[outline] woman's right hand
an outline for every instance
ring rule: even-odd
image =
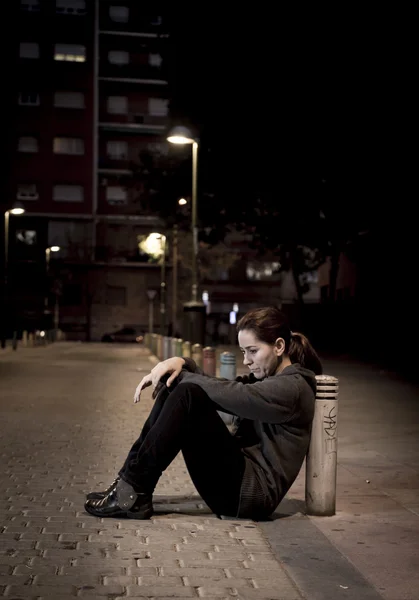
[[[171,374],[166,383],[168,388],[180,373],[185,363],[184,359],[180,357],[172,357],[160,362],[152,369],[150,373],[145,376],[137,387],[134,396],[134,403],[139,402],[142,390],[152,385],[154,390],[163,376],[169,373]]]

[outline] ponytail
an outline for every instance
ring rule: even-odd
[[[319,358],[317,354],[308,339],[304,334],[297,332],[292,332],[289,350],[288,354],[292,363],[298,363],[303,367],[313,371],[317,375],[322,374],[322,366]]]

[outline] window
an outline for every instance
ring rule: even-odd
[[[107,100],[107,110],[109,114],[128,114],[128,98],[121,96],[110,96]]]
[[[84,198],[84,191],[83,186],[77,185],[55,185],[53,189],[53,200],[61,202],[83,202]]]
[[[151,25],[158,26],[160,26],[162,23],[162,16],[152,16],[150,20]]]
[[[109,205],[123,205],[127,203],[127,193],[126,189],[119,186],[110,186],[106,188],[106,199]]]
[[[121,286],[116,286],[106,285],[106,304],[111,305],[126,305],[126,288]]]
[[[58,61],[81,62],[86,62],[86,47],[82,45],[72,44],[65,44],[59,43],[55,44],[54,55],[54,60]]]
[[[39,0],[21,0],[21,9],[27,11],[32,12],[36,12],[40,10],[40,5]]]
[[[169,102],[168,99],[153,98],[149,98],[148,103],[148,110],[150,115],[155,116],[159,116],[166,117],[168,114],[168,106]]]
[[[56,12],[61,14],[76,15],[82,15],[86,14],[86,4],[85,0],[56,0]]]
[[[56,154],[82,155],[84,154],[84,140],[77,138],[55,137],[53,141],[53,152]]]
[[[20,92],[19,94],[18,101],[19,105],[34,106],[36,106],[40,104],[40,97],[38,93],[36,92]]]
[[[123,23],[127,23],[129,19],[129,8],[125,6],[110,6],[109,9],[109,13],[110,19],[114,21],[114,22]]]
[[[160,68],[162,63],[162,58],[160,54],[150,54],[149,57],[149,64],[154,67]]]
[[[21,58],[38,59],[40,55],[39,43],[29,42],[21,42],[20,44],[19,55]]]
[[[38,151],[38,140],[34,137],[24,136],[19,138],[18,143],[18,152],[33,153],[37,153]]]
[[[112,159],[121,160],[127,159],[128,155],[128,143],[125,141],[109,141],[107,144],[107,152],[108,156]]]
[[[108,55],[108,59],[111,64],[121,65],[125,65],[129,63],[129,53],[125,51],[119,51],[115,50],[113,51],[109,51]]]
[[[39,200],[39,195],[37,191],[37,187],[36,184],[18,184],[17,189],[17,194],[16,196],[18,200]]]
[[[80,92],[56,92],[54,95],[54,107],[73,108],[85,108],[85,101],[84,94]]]

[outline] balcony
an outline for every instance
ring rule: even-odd
[[[132,65],[134,64],[122,65],[117,65],[110,63],[108,63],[101,68],[99,78],[100,81],[118,81],[126,83],[140,83],[155,86],[167,86],[168,82],[163,71],[159,68],[145,64]]]

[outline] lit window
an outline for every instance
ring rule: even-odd
[[[106,198],[107,202],[111,205],[123,205],[127,203],[127,193],[126,189],[119,186],[110,186],[106,188]]]
[[[115,22],[122,23],[127,23],[129,19],[129,8],[125,6],[110,6],[109,9],[109,15],[111,19]]]
[[[32,106],[36,106],[40,104],[40,97],[38,93],[36,92],[20,92],[19,94],[18,101],[19,105]]]
[[[54,60],[58,61],[79,62],[86,62],[86,47],[82,45],[70,44],[60,44],[55,44],[54,56]]]
[[[84,198],[84,190],[83,186],[77,185],[55,185],[53,189],[53,200],[61,202],[83,202]]]
[[[34,137],[24,136],[19,138],[18,143],[18,152],[33,153],[37,153],[38,151],[38,140]]]
[[[17,196],[16,196],[18,200],[38,200],[39,196],[36,184],[18,184],[17,189]]]
[[[85,101],[84,94],[79,92],[56,92],[54,95],[54,106],[58,107],[67,108],[85,108]]]
[[[169,103],[168,99],[154,98],[149,98],[148,102],[148,106],[149,114],[153,116],[157,116],[166,117],[168,114],[168,107]]]
[[[125,51],[119,51],[115,50],[113,51],[109,51],[108,55],[108,59],[111,64],[121,65],[125,65],[129,63],[129,53]]]
[[[21,42],[20,44],[19,55],[21,58],[38,59],[40,55],[39,43],[29,42]]]
[[[108,156],[112,159],[118,160],[122,160],[127,159],[128,153],[128,143],[125,141],[109,141],[107,144],[107,152]]]
[[[159,54],[150,54],[149,57],[149,64],[154,67],[160,68],[162,63],[162,56]]]
[[[36,12],[40,10],[40,5],[39,0],[21,0],[21,9],[27,11],[32,12]]]
[[[107,100],[107,112],[110,114],[128,114],[128,98],[121,96],[110,96]]]
[[[76,15],[82,15],[86,14],[86,4],[85,0],[56,0],[56,12],[61,14]]]
[[[53,151],[55,154],[78,155],[84,155],[84,141],[78,138],[56,137],[53,141]]]

